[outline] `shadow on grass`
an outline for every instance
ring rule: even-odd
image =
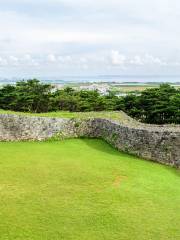
[[[120,153],[117,149],[113,148],[110,144],[105,141],[106,140],[95,138],[81,138],[81,142],[82,141],[87,145],[92,148],[98,151],[103,152],[107,154],[119,156],[119,152]],[[127,156],[127,153],[120,152],[126,156]]]
[[[125,157],[127,157],[131,159],[131,161],[137,160],[139,161],[143,161],[143,162],[148,164],[152,164],[159,167],[163,168],[163,170],[168,171],[169,171],[173,174],[179,177],[180,177],[180,169],[174,168],[176,167],[167,166],[157,162],[150,160],[144,159],[135,155],[123,152],[124,151],[118,151],[120,150],[116,149],[110,144],[104,140],[103,139],[93,138],[92,139],[88,138],[81,138],[82,141],[91,148],[92,148],[98,151],[108,154],[116,156],[120,156],[120,154],[124,156]]]

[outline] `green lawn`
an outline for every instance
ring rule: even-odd
[[[140,124],[140,123],[130,117],[122,111],[110,111],[92,112],[77,112],[59,111],[55,112],[39,113],[18,112],[17,112],[5,110],[0,109],[0,114],[11,114],[27,116],[49,117],[66,118],[77,118],[81,119],[92,118],[102,118],[114,120],[124,122],[122,123],[135,124]]]
[[[59,111],[55,112],[39,113],[18,112],[16,112],[8,110],[4,110],[0,109],[0,114],[12,114],[30,116],[34,116],[47,117],[51,117],[68,118],[88,118],[101,117],[115,119],[120,119],[118,120],[125,118],[127,115],[121,111],[118,112],[116,111],[113,112],[113,111],[91,112],[77,112]]]
[[[5,240],[70,240],[155,240],[176,240],[180,239],[180,178],[179,171],[175,169],[150,162],[141,160],[135,157],[126,154],[120,153],[101,140],[74,139],[58,142],[30,142],[0,143],[0,239]]]

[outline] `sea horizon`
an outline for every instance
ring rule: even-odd
[[[1,85],[8,84],[14,84],[18,81],[31,79],[36,78],[40,80],[42,82],[53,84],[57,84],[76,83],[101,83],[106,82],[113,83],[111,82],[124,83],[130,84],[132,83],[136,84],[141,83],[139,84],[158,83],[167,83],[180,84],[180,75],[128,75],[89,75],[85,76],[79,75],[63,75],[65,76],[55,77],[38,77],[34,76],[30,77],[23,77],[25,78],[20,77],[4,78],[0,78],[0,83]]]

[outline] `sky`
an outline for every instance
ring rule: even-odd
[[[0,0],[0,77],[4,77],[9,78],[13,77],[26,78],[36,77],[43,78],[57,78],[64,75],[97,75],[101,74],[114,75],[180,75],[180,0],[126,0]]]

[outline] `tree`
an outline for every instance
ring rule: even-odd
[[[50,105],[50,101],[49,101],[51,94],[52,86],[47,84],[43,84],[39,81],[35,79],[31,80],[18,82],[17,81],[16,86],[12,86],[8,85],[4,87],[0,90],[0,104],[1,108],[15,110],[15,111],[42,112],[47,112],[49,109]]]
[[[180,123],[180,90],[176,89],[168,84],[163,84],[158,88],[147,89],[139,95],[133,94],[129,94],[124,97],[118,97],[115,93],[110,91],[106,96],[102,95],[96,90],[91,91],[85,90],[81,90],[79,91],[69,87],[60,90],[54,89],[51,85],[42,83],[36,79],[17,82],[16,85],[9,85],[3,86],[0,90],[0,108],[17,111],[32,112],[43,112],[63,110],[68,111],[80,111],[84,112],[91,111],[106,111],[123,110],[129,115],[143,122],[156,124],[175,123]]]

